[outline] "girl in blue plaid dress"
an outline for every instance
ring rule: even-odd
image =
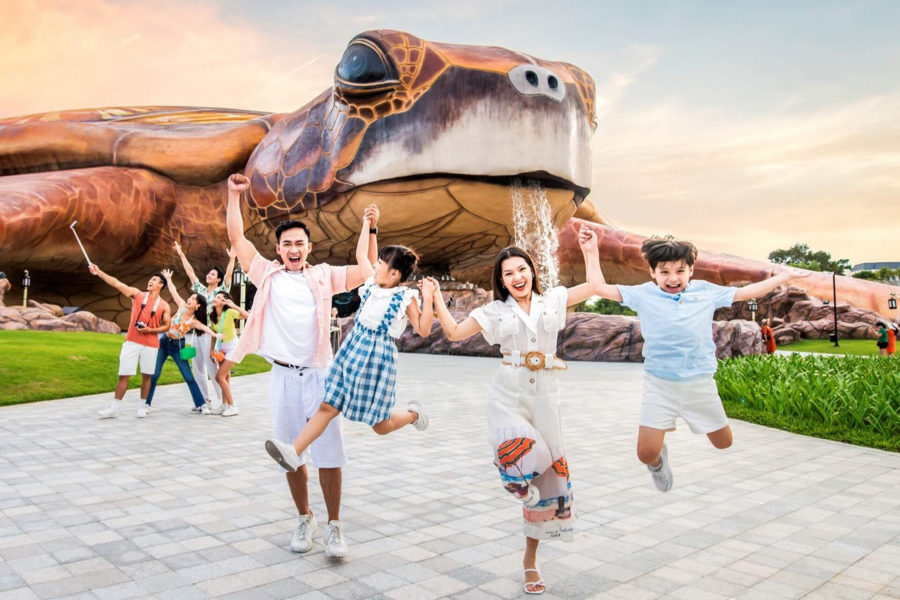
[[[418,303],[419,290],[401,286],[410,277],[419,259],[412,250],[402,246],[389,246],[381,249],[376,266],[368,262],[369,221],[365,218],[357,249],[357,261],[367,280],[360,290],[361,301],[352,331],[341,346],[326,378],[324,401],[291,446],[271,437],[266,443],[267,452],[284,468],[294,472],[299,465],[299,457],[324,431],[331,420],[343,413],[344,417],[370,425],[377,434],[384,435],[413,424],[420,431],[427,429],[428,419],[420,403],[413,401],[408,404],[407,410],[392,412],[396,399],[397,346],[395,340],[405,331],[407,323],[411,323],[416,332],[424,337],[430,335],[433,318],[433,297],[436,286],[434,280],[426,280],[421,283],[423,307],[420,311]]]

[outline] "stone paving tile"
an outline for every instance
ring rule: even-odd
[[[134,391],[117,421],[98,421],[92,413],[110,399],[106,395],[0,408],[0,599],[123,599],[202,600],[208,598],[338,600],[510,599],[523,596],[521,511],[499,486],[486,441],[485,399],[497,362],[490,360],[403,354],[399,371],[398,400],[423,399],[433,420],[429,432],[404,431],[382,438],[361,425],[344,422],[349,464],[344,473],[342,516],[351,550],[347,560],[325,558],[319,528],[312,551],[301,556],[287,550],[297,516],[283,479],[261,447],[271,428],[265,395],[266,375],[239,378],[233,383],[242,414],[233,420],[195,415],[184,385],[160,387],[151,417],[136,421]],[[659,494],[634,456],[642,370],[639,365],[573,363],[561,377],[563,424],[578,513],[575,543],[542,543],[538,562],[549,588],[543,599],[658,599],[900,598],[900,455],[807,438],[734,421],[735,447],[719,452],[683,427],[668,437],[676,487],[668,494]],[[322,524],[326,513],[314,468],[310,470],[312,506]]]

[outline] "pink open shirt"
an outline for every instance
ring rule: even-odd
[[[307,264],[304,271],[316,302],[316,309],[319,327],[319,342],[313,358],[313,367],[318,368],[325,368],[332,355],[329,332],[332,295],[346,292],[347,267],[336,267],[325,264],[311,266]],[[271,276],[285,268],[278,260],[269,261],[257,253],[250,266],[248,277],[258,289],[254,299],[253,306],[237,347],[228,357],[238,364],[248,354],[254,353],[259,350],[265,315],[265,308],[271,289]]]

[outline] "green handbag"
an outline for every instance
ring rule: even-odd
[[[190,360],[196,357],[197,353],[196,347],[194,347],[196,343],[196,332],[192,332],[194,337],[193,336],[194,343],[190,346],[186,346],[180,350],[180,358],[186,361]],[[178,323],[180,323],[182,315],[184,311],[183,309],[176,318]]]

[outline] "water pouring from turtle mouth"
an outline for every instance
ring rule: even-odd
[[[546,189],[539,181],[529,180],[513,179],[510,188],[513,209],[514,245],[528,252],[536,262],[537,276],[543,290],[546,291],[559,285],[559,269],[557,253],[559,246],[558,234],[553,225],[551,208],[546,193]]]

